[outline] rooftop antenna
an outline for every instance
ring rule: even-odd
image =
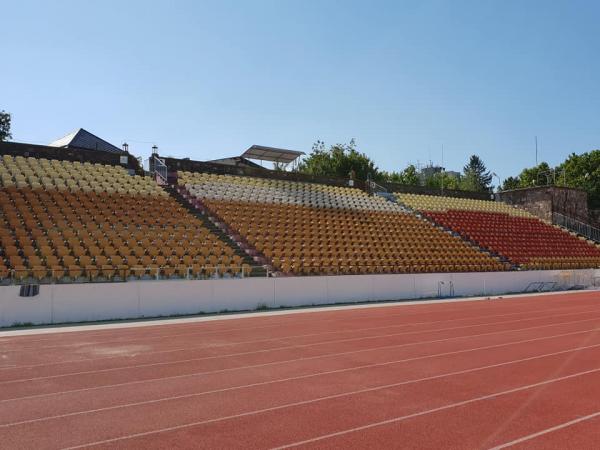
[[[444,165],[444,145],[442,142],[441,147],[441,163],[442,171],[444,171],[445,170]]]
[[[538,164],[538,140],[536,135],[535,137],[535,161],[536,167]]]

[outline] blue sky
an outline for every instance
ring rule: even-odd
[[[539,137],[540,159],[556,165],[568,154],[600,148],[600,60],[600,2],[556,1],[305,1],[158,1],[34,2],[3,2],[0,38],[3,45],[0,78],[0,108],[13,113],[13,134],[16,141],[46,143],[81,126],[116,144],[128,140],[132,152],[146,156],[155,142],[163,154],[202,160],[238,154],[253,143],[308,151],[317,138],[330,144],[355,138],[360,150],[372,156],[381,169],[398,170],[410,163],[440,162],[443,143],[446,168],[461,169],[470,154],[476,153],[503,178],[535,163],[534,136]]]

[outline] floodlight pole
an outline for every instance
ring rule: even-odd
[[[499,176],[494,172],[492,172],[492,176],[497,178],[498,180],[498,190],[500,193],[501,185],[501,180]]]

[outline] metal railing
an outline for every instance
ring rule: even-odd
[[[443,297],[454,297],[455,293],[454,289],[454,285],[453,281],[438,281],[438,297],[442,298]],[[447,295],[445,295],[445,294],[447,290]]]
[[[137,266],[131,267],[104,265],[103,266],[75,267],[56,269],[52,269],[44,267],[36,267],[29,269],[10,269],[0,274],[0,285],[45,284],[58,284],[108,282],[122,282],[146,280],[200,280],[229,278],[270,277],[270,271],[262,266],[227,266],[223,265],[209,266],[204,265],[190,266]]]
[[[369,191],[369,193],[373,194],[377,192],[381,192],[386,193],[388,192],[386,188],[383,186],[371,180],[367,180],[367,184]]]
[[[552,222],[557,225],[561,226],[567,229],[583,236],[600,244],[600,229],[594,227],[590,225],[559,213],[553,212],[552,217]]]
[[[486,267],[475,264],[421,264],[402,266],[381,264],[383,265],[347,265],[343,264],[332,266],[317,265],[313,266],[292,267],[286,267],[282,266],[273,270],[277,276],[319,276],[326,275],[330,276],[343,275],[365,275],[370,274],[374,275],[381,274],[408,274],[431,273],[455,273],[488,272],[497,272],[497,268]]]
[[[557,290],[558,286],[558,283],[554,281],[549,282],[532,282],[527,285],[523,292],[527,293],[528,292],[545,292]]]
[[[52,269],[44,267],[38,267],[23,269],[8,269],[0,273],[0,285],[47,284],[68,284],[110,282],[123,282],[147,280],[203,280],[227,278],[232,279],[239,279],[251,277],[271,277],[368,275],[442,273],[496,272],[500,270],[512,270],[506,267],[502,269],[466,264],[423,264],[401,267],[394,265],[349,265],[286,267],[273,268],[261,265],[245,265],[227,266],[223,265],[167,266],[139,266],[129,267],[108,265],[83,267],[75,266],[59,269]],[[440,297],[446,290],[450,296],[454,296],[454,284],[439,282],[437,287]],[[544,289],[549,288],[548,283],[531,283],[524,291],[540,289],[539,284],[544,284]],[[600,276],[593,284],[600,286]]]
[[[149,159],[149,168],[150,172],[154,175],[156,180],[158,184],[164,185],[168,185],[168,169],[166,164],[164,160],[153,154]]]

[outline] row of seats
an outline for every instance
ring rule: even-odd
[[[497,271],[507,269],[506,265],[466,244],[461,240],[434,227],[413,215],[400,212],[368,211],[349,209],[317,208],[292,204],[278,204],[201,198],[202,203],[237,233],[269,259],[274,267],[281,272],[297,274],[360,273],[406,273],[472,271]]]
[[[403,210],[400,206],[379,197],[373,197],[358,189],[346,187],[339,187],[313,183],[305,183],[271,179],[201,173],[181,172],[177,173],[179,186],[184,186],[194,197],[226,201],[231,200],[241,200],[265,203],[291,204],[322,208],[355,209],[373,211],[398,211]]]
[[[600,248],[586,241],[533,217],[520,217],[504,213],[475,211],[464,211],[450,210],[445,212],[435,211],[424,212],[426,215],[436,222],[459,233],[466,238],[491,251],[504,256],[524,268],[535,269],[566,269],[600,267]]]
[[[528,212],[502,202],[441,196],[422,195],[407,193],[396,193],[395,195],[398,201],[414,210],[423,211],[437,211],[458,210],[471,211],[494,212],[505,213],[513,216],[524,217],[534,217]]]
[[[10,273],[21,280],[30,277],[59,279],[67,275],[70,279],[85,277],[93,279],[136,276],[140,277],[158,274],[163,276],[204,275],[240,271],[243,265],[242,257],[236,255],[233,247],[224,242],[206,228],[201,220],[191,214],[171,197],[88,192],[82,191],[75,192],[13,187],[0,189],[0,276],[6,277]],[[251,269],[245,267],[246,274]]]
[[[149,178],[129,174],[125,168],[118,166],[67,161],[18,156],[3,155],[0,161],[0,182],[3,187],[9,187],[41,189],[66,191],[105,192],[127,193],[133,195],[145,195],[164,196],[169,195]]]

